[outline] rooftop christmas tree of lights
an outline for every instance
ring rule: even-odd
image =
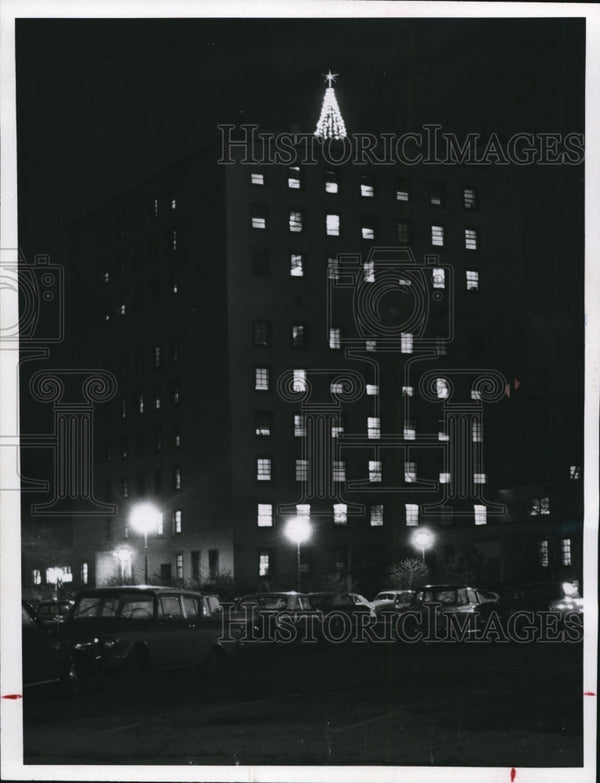
[[[322,139],[340,139],[345,138],[347,134],[345,124],[340,111],[335,92],[332,84],[336,79],[339,74],[332,74],[330,69],[324,80],[328,83],[323,100],[320,117],[318,121],[314,135]]]

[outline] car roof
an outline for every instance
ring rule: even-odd
[[[295,591],[271,591],[267,592],[260,592],[248,594],[239,597],[239,600],[244,599],[256,597],[262,597],[289,596],[293,596],[293,595],[306,597],[308,594]]]
[[[91,588],[83,590],[78,593],[78,598],[85,597],[97,596],[128,592],[129,593],[149,593],[154,594],[171,593],[184,594],[203,597],[199,592],[176,587],[145,585],[120,585],[118,586],[108,586],[96,588]]]

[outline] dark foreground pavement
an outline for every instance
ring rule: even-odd
[[[48,693],[26,698],[24,705],[25,764],[64,764],[373,765],[551,767],[582,765],[582,645],[541,643],[523,645],[359,645],[262,648],[245,652],[229,665],[219,683],[207,682],[191,673],[180,672],[157,680],[149,687],[132,694],[115,682],[108,686],[92,685],[74,700]]]

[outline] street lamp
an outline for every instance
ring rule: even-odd
[[[312,526],[308,518],[301,517],[297,517],[289,520],[286,525],[285,530],[285,534],[289,540],[296,544],[297,550],[297,563],[296,576],[297,590],[300,591],[300,550],[301,544],[309,540],[312,534]]]
[[[158,530],[162,519],[162,514],[152,503],[141,503],[134,506],[131,510],[129,518],[130,525],[136,530],[144,535],[144,544],[145,584],[148,584],[148,534]]]
[[[415,531],[411,537],[411,544],[415,547],[421,549],[423,563],[425,560],[425,550],[432,546],[435,538],[434,534],[426,528],[420,528]]]

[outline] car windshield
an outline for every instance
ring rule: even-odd
[[[262,609],[272,609],[276,610],[285,609],[287,606],[287,600],[285,596],[261,595],[255,596],[248,596],[241,600],[240,604],[244,606],[255,604]]]
[[[395,594],[390,592],[382,592],[378,594],[377,595],[375,599],[376,600],[394,600],[395,596]]]

